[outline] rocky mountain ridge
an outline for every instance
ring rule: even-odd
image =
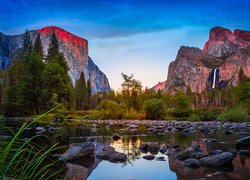
[[[233,33],[231,30],[220,27],[216,27],[211,29],[209,39],[202,50],[198,48],[192,47],[188,47],[182,46],[179,50],[175,61],[171,62],[169,66],[168,74],[167,78],[167,82],[163,90],[173,92],[180,90],[185,91],[190,88],[192,92],[196,92],[200,93],[206,90],[217,88],[218,89],[225,88],[229,85],[235,86],[238,81],[238,74],[240,67],[242,67],[246,75],[250,77],[250,31],[236,30]]]

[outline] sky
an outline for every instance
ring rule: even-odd
[[[119,89],[122,82],[121,72],[129,75],[133,73],[135,78],[141,81],[144,87],[151,87],[167,78],[168,67],[169,63],[175,59],[178,50],[181,45],[197,47],[202,48],[207,40],[209,35],[209,31],[212,27],[221,26],[232,30],[237,29],[250,30],[250,0],[211,0],[207,1],[195,0],[35,0],[0,0],[0,32],[7,34],[21,34],[27,29],[31,30],[53,25],[60,27],[72,33],[88,40],[89,44],[89,55],[97,65],[108,77],[111,87],[116,90]]]

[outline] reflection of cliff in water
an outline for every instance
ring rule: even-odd
[[[190,180],[195,179],[205,178],[220,179],[238,179],[236,180],[250,179],[250,158],[243,156],[237,155],[234,159],[232,163],[233,167],[232,171],[222,171],[224,170],[206,168],[202,167],[197,169],[193,169],[189,168],[182,164],[183,163],[175,158],[175,154],[176,153],[172,152],[173,153],[172,155],[168,157],[169,161],[169,167],[171,171],[175,172],[178,180],[186,179]],[[203,143],[199,142],[198,145],[200,145],[203,152],[209,152],[214,149],[215,149],[214,146],[216,146],[211,144],[213,143]],[[224,146],[222,146],[221,149],[228,149]],[[218,145],[220,143],[214,143]]]

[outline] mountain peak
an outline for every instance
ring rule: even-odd
[[[59,27],[55,26],[49,26],[45,27],[39,30],[36,31],[39,33],[45,35],[51,35],[54,31],[57,36],[59,40],[72,42],[73,43],[77,45],[83,46],[87,46],[87,40],[85,39],[70,33],[70,32],[67,31]]]

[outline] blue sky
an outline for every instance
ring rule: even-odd
[[[50,25],[59,26],[72,33],[85,38],[89,40],[89,53],[94,61],[107,76],[113,89],[118,89],[122,83],[121,72],[129,74],[134,73],[136,79],[141,80],[144,86],[151,87],[159,81],[165,80],[167,76],[168,64],[175,59],[178,50],[181,45],[193,46],[202,48],[208,38],[209,31],[212,27],[221,26],[231,29],[241,29],[250,30],[250,2],[246,0],[219,0],[201,1],[195,0],[191,1],[183,0],[123,0],[56,0],[29,1],[21,0],[0,0],[0,31],[9,34],[18,34],[23,32],[27,29],[38,29]]]

